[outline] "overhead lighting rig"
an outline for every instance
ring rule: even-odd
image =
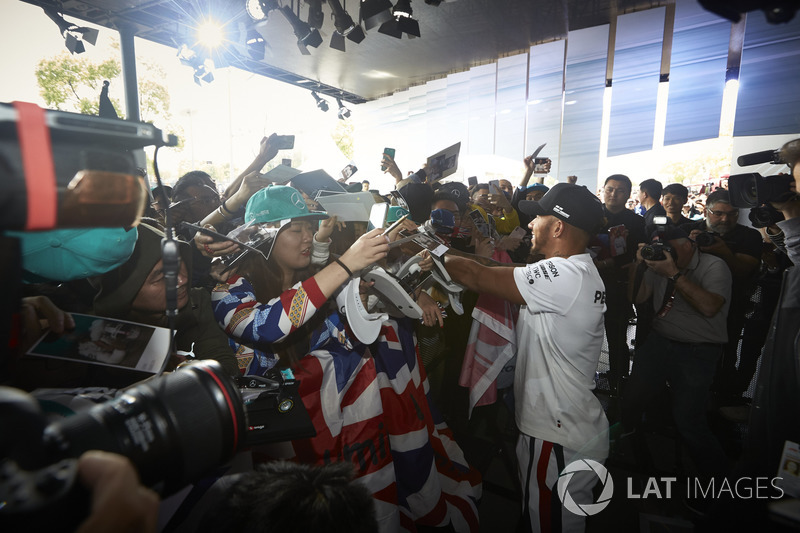
[[[369,30],[382,24],[388,21],[392,18],[392,3],[388,0],[362,0],[360,8],[360,17],[364,22],[365,29]]]
[[[413,12],[410,0],[398,0],[392,11],[392,18],[381,25],[378,31],[380,32],[400,39],[403,33],[407,34],[409,38],[420,37],[419,22],[412,17]]]
[[[344,120],[350,117],[351,112],[348,108],[343,105],[341,98],[336,98],[338,106],[338,117],[340,120]]]
[[[327,0],[333,12],[335,31],[331,36],[330,47],[345,52],[345,38],[357,43],[363,42],[365,34],[361,26],[356,24],[352,18],[342,6],[339,0]]]
[[[317,29],[321,29],[322,28],[325,16],[322,10],[322,4],[323,0],[305,0],[305,2],[308,6],[308,14],[307,21],[310,26]]]
[[[54,21],[58,26],[61,34],[65,40],[65,45],[71,54],[79,54],[85,51],[84,43],[88,43],[94,46],[99,33],[98,30],[86,27],[81,27],[67,21],[53,7],[43,7],[44,11],[50,19]]]
[[[318,30],[312,27],[307,23],[302,21],[292,10],[289,6],[283,6],[279,9],[286,18],[288,22],[292,25],[294,33],[298,40],[297,45],[303,55],[311,55],[307,47],[310,46],[316,48],[322,43],[322,38]]]
[[[329,110],[329,105],[327,101],[323,99],[314,91],[311,92],[311,93],[313,97],[314,97],[316,101],[316,105],[321,111],[326,112]]]
[[[194,69],[194,82],[201,86],[202,82],[211,83],[214,79],[213,71],[214,67],[213,62],[209,59],[204,59],[191,48],[184,44],[179,48],[178,57],[181,63]]]

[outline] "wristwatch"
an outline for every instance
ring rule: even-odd
[[[674,275],[668,278],[669,279],[673,282],[677,282],[677,281],[683,274],[679,271]]]

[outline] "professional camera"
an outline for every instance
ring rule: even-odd
[[[705,231],[696,235],[695,242],[698,246],[703,247],[711,246],[716,242],[716,237],[720,236],[718,233],[710,231]]]
[[[770,203],[762,206],[751,208],[748,217],[754,228],[762,228],[774,225],[774,224],[785,219],[783,213],[774,208]]]
[[[132,387],[113,400],[49,425],[34,397],[16,389],[0,387],[0,500],[5,504],[0,509],[0,529],[7,531],[71,530],[89,514],[89,494],[75,479],[77,472],[77,459],[83,452],[94,449],[114,452],[128,457],[138,471],[141,481],[164,496],[170,495],[208,474],[231,458],[244,443],[248,426],[243,401],[235,384],[216,361],[200,361],[185,366],[177,371]]]
[[[790,189],[790,185],[794,180],[792,176],[787,174],[781,174],[763,177],[758,173],[747,173],[730,176],[728,182],[732,207],[751,208],[760,206],[768,202],[780,202],[787,201],[793,194]]]
[[[668,253],[674,257],[675,253],[672,247],[668,243],[661,241],[655,241],[642,247],[640,252],[643,259],[654,261],[658,261],[666,259],[666,254]]]
[[[795,194],[790,191],[790,185],[794,181],[792,175],[782,174],[765,177],[758,173],[747,173],[730,176],[728,182],[732,207],[757,207],[770,202],[781,202],[786,201]],[[780,149],[757,152],[743,155],[737,158],[738,165],[742,167],[767,163],[778,165],[788,165],[791,169],[800,159],[800,139],[795,139],[784,144]]]
[[[658,261],[666,259],[666,255],[669,254],[673,257],[673,260],[677,260],[677,254],[668,242],[667,236],[667,226],[670,220],[664,216],[658,216],[653,218],[655,228],[651,242],[643,246],[639,252],[644,260]]]

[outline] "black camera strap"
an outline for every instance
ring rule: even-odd
[[[674,304],[675,295],[676,289],[676,282],[671,279],[667,279],[667,284],[661,306],[659,310],[656,314],[657,318],[662,318],[666,316],[672,308]]]

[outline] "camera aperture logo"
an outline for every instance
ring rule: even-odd
[[[590,516],[601,512],[610,503],[614,487],[613,480],[605,466],[591,459],[582,459],[571,463],[560,473],[557,485],[557,492],[565,508],[574,514],[582,516]],[[568,490],[568,486],[574,475],[579,472],[587,472],[586,476],[590,471],[599,478],[603,487],[597,502],[579,504],[575,502]]]

